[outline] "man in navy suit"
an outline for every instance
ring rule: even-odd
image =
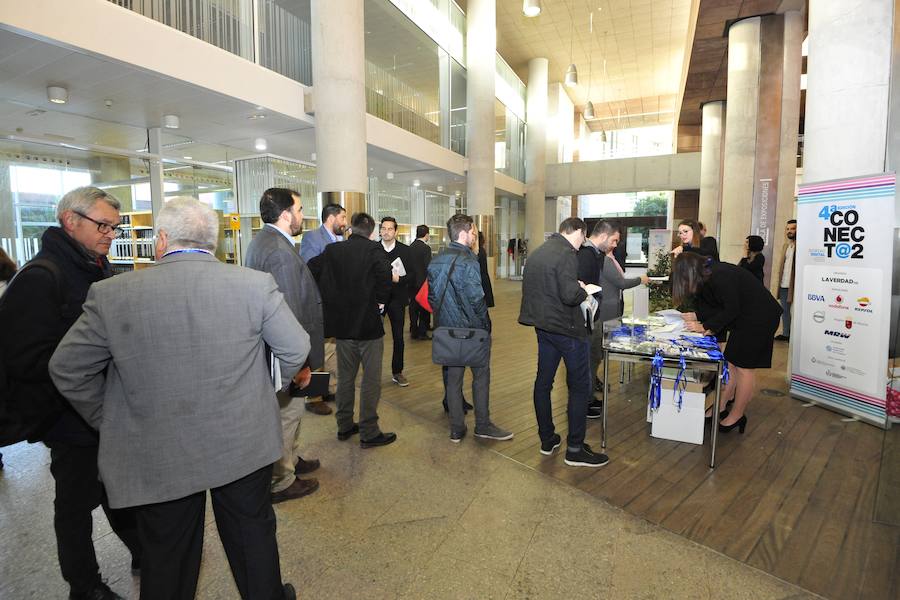
[[[343,236],[347,226],[347,214],[345,208],[338,204],[330,203],[323,207],[321,215],[322,225],[317,229],[304,233],[301,239],[301,246],[300,255],[305,263],[320,255],[324,252],[327,245],[344,240]],[[324,345],[324,370],[330,373],[329,387],[328,394],[322,398],[327,401],[335,401],[337,377],[337,366],[336,343],[334,338],[326,338]]]
[[[324,206],[321,216],[322,224],[318,229],[305,233],[301,240],[301,256],[307,264],[313,258],[323,253],[327,245],[334,242],[343,241],[343,235],[346,229],[347,221],[346,210],[339,204],[330,203]]]

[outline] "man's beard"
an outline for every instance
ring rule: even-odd
[[[297,219],[292,216],[292,220],[290,228],[292,236],[296,236],[300,234],[303,230],[303,225],[302,220]]]
[[[796,236],[796,234],[792,233],[788,233],[786,237],[790,240],[795,240]]]
[[[345,231],[345,227],[336,224],[332,226],[332,233],[337,236],[339,236],[343,235]]]

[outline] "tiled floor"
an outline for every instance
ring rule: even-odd
[[[303,420],[308,456],[322,459],[321,489],[312,496],[276,506],[283,577],[297,585],[302,599],[451,598],[686,598],[806,598],[814,595],[660,528],[496,453],[489,444],[467,437],[460,446],[449,443],[446,429],[384,403],[381,410],[383,428],[399,432],[399,442],[385,448],[361,450],[356,442],[337,442],[333,418],[310,415]],[[65,598],[67,589],[57,570],[52,523],[52,480],[48,471],[49,454],[41,445],[20,445],[4,449],[5,469],[0,477],[0,599]],[[103,573],[115,590],[136,599],[136,582],[130,577],[128,557],[98,509],[94,536]],[[198,598],[236,598],[236,593],[213,523],[209,523]]]

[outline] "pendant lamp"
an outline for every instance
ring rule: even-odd
[[[523,5],[523,14],[527,17],[534,17],[538,16],[541,12],[541,5],[540,0],[524,0]]]

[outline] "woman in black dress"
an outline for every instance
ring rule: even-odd
[[[755,383],[754,369],[771,367],[774,334],[777,329],[782,309],[766,288],[747,270],[732,264],[716,262],[709,258],[693,253],[685,253],[674,259],[671,278],[673,301],[677,305],[688,297],[695,297],[696,314],[686,313],[686,327],[692,331],[715,335],[728,331],[728,340],[724,353],[730,373],[730,379],[723,392],[724,401],[735,400],[732,409],[720,422],[719,429],[725,433],[736,427],[743,433],[747,422],[745,411],[753,395]]]
[[[764,278],[764,270],[765,258],[762,253],[764,246],[764,241],[761,236],[751,235],[746,238],[744,246],[745,256],[739,262],[739,266],[744,268],[749,271],[763,283]]]

